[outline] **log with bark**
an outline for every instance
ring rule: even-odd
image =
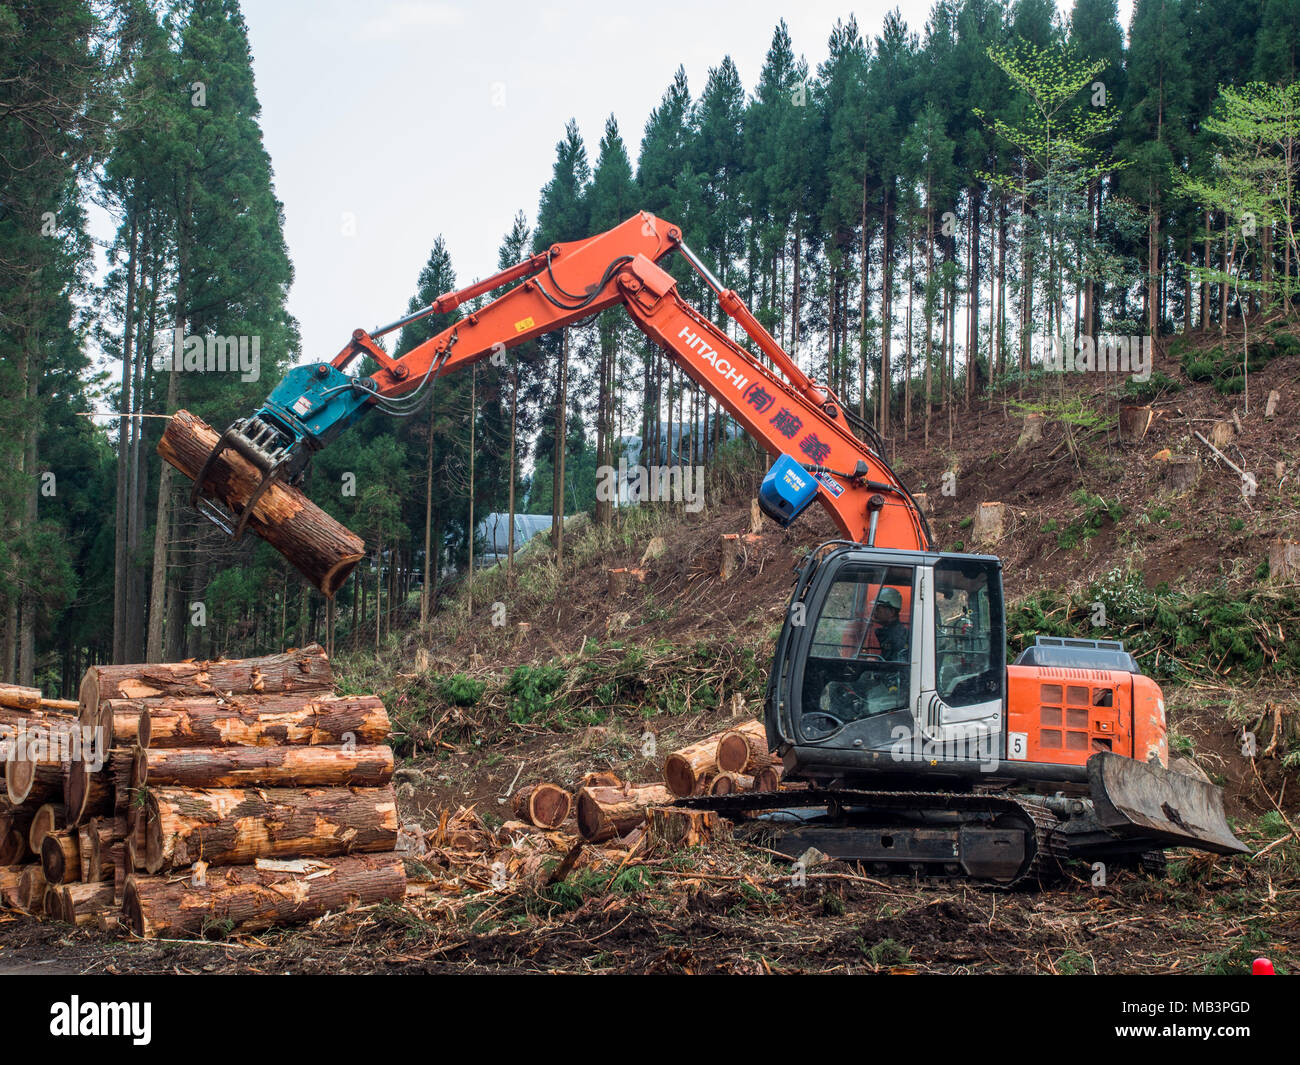
[[[713,734],[670,754],[664,763],[663,774],[664,782],[676,797],[687,797],[700,793],[717,771],[716,757],[719,743],[726,731]]]
[[[672,797],[668,789],[658,784],[643,785],[626,785],[620,788],[584,787],[577,794],[577,823],[580,835],[589,842],[602,842],[625,834],[644,822],[646,807],[653,805],[662,805],[671,802]]]
[[[7,828],[0,823],[0,866],[13,866],[18,865],[24,861],[28,854],[28,845],[25,833],[21,829]]]
[[[146,937],[206,934],[229,935],[258,932],[275,926],[300,923],[331,911],[348,911],[358,906],[402,899],[407,883],[402,858],[394,854],[365,854],[301,864],[301,871],[264,869],[251,865],[207,869],[202,886],[196,886],[191,879],[131,876],[126,883],[123,906],[129,926],[136,935]]]
[[[56,885],[75,882],[81,878],[81,864],[79,845],[76,829],[66,829],[59,832],[50,833],[43,841],[40,856],[44,876],[48,884]]]
[[[750,791],[754,789],[754,777],[725,771],[717,774],[709,784],[708,794],[718,796],[728,795],[733,793]]]
[[[114,900],[113,886],[111,882],[66,884],[58,889],[60,919],[68,923],[79,925],[97,924],[103,914],[113,908]]]
[[[766,731],[762,722],[754,720],[727,731],[718,741],[716,760],[719,771],[734,773],[752,774],[757,767],[770,763],[773,759],[768,749]]]
[[[313,645],[273,655],[233,660],[189,660],[184,662],[93,666],[86,671],[79,687],[80,719],[83,725],[101,724],[100,705],[103,701],[121,699],[135,700],[166,696],[176,698],[233,694],[261,694],[332,689],[334,681],[329,661],[320,645]],[[123,736],[122,743],[136,742],[135,736]],[[109,737],[104,745],[113,746]]]
[[[107,764],[96,768],[95,763],[80,759],[69,763],[65,768],[63,798],[66,819],[69,826],[82,825],[87,819],[111,813],[114,807],[115,797],[113,774]]]
[[[132,787],[163,786],[191,788],[290,787],[382,787],[390,781],[394,767],[393,751],[387,745],[354,746],[210,747],[148,749],[136,748]]]
[[[63,797],[64,766],[59,760],[47,760],[29,757],[18,757],[7,762],[5,769],[5,788],[10,802],[16,806],[25,803],[38,806]]]
[[[41,864],[37,862],[23,866],[18,891],[21,908],[30,913],[38,915],[43,912],[46,883]]]
[[[392,728],[382,700],[372,695],[337,695],[321,692],[313,692],[252,697],[237,695],[225,698],[201,697],[140,700],[140,708],[148,713],[141,721],[137,745],[147,748],[159,748],[356,744],[371,745],[387,743]]]
[[[760,792],[775,792],[782,777],[784,770],[782,764],[777,761],[766,766],[761,767],[755,772],[753,790]]]
[[[398,818],[392,785],[381,788],[233,789],[190,790],[181,788],[149,787],[145,793],[145,868],[151,873],[204,861],[212,865],[241,865],[262,857],[329,857],[356,852],[392,851],[396,847]]]
[[[512,800],[512,809],[516,817],[534,826],[546,829],[557,829],[568,817],[572,807],[572,795],[566,790],[550,782],[539,782],[525,787],[515,794]]]
[[[114,842],[113,822],[93,818],[90,822],[76,828],[81,866],[81,882],[90,883],[114,879],[114,867],[109,852]]]
[[[0,867],[0,904],[13,909],[25,909],[19,890],[22,876],[25,866],[15,865]]]
[[[40,689],[5,683],[0,683],[0,707],[25,711],[37,711],[41,710],[42,700]]]
[[[365,542],[321,509],[299,490],[282,482],[276,482],[262,495],[249,518],[247,528],[273,546],[327,598],[331,598],[365,554]],[[158,454],[192,480],[197,477],[218,442],[220,434],[190,412],[180,409],[168,422],[158,446]],[[242,455],[228,448],[214,462],[202,488],[235,512],[241,512],[262,481],[262,472]]]

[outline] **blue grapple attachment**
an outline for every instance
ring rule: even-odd
[[[189,502],[200,514],[237,541],[242,538],[255,506],[273,483],[299,484],[311,455],[325,446],[362,416],[375,391],[370,379],[350,376],[325,363],[291,369],[253,416],[238,420],[225,430],[193,483]],[[261,481],[244,506],[224,505],[206,490],[207,479],[218,457],[228,448],[240,454],[261,472]]]

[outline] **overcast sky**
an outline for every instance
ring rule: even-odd
[[[504,0],[477,4],[464,0],[244,0],[264,132],[286,221],[286,236],[295,272],[289,307],[301,326],[305,360],[332,358],[356,326],[371,328],[402,315],[436,235],[444,235],[461,285],[495,271],[498,246],[519,209],[535,222],[539,191],[550,176],[555,147],[569,118],[577,119],[593,165],[606,118],[615,114],[634,165],[643,125],[681,64],[685,66],[693,98],[703,89],[709,69],[730,53],[748,92],[753,89],[776,22],[785,17],[796,49],[816,71],[835,20],[853,13],[865,35],[875,37],[888,10],[897,5],[911,29],[922,31],[931,0],[879,0],[851,5],[841,0],[750,0],[746,3],[682,0],[621,4],[584,0]],[[1126,25],[1132,0],[1123,0],[1120,11]]]

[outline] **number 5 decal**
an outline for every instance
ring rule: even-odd
[[[1009,732],[1007,742],[1007,759],[1027,760],[1027,732]]]

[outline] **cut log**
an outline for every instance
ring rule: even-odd
[[[216,789],[201,791],[163,787],[146,789],[145,866],[150,873],[188,865],[200,859],[212,865],[239,865],[264,857],[329,857],[356,852],[392,851],[396,846],[398,825],[395,797],[391,786],[369,789],[323,788]]]
[[[652,854],[660,855],[688,847],[703,845],[725,837],[728,833],[726,822],[714,811],[691,810],[658,806],[646,809],[646,818],[648,849]]]
[[[64,808],[60,803],[48,803],[37,808],[30,823],[28,831],[28,845],[34,855],[40,856],[44,839],[49,834],[63,829],[66,824]]]
[[[352,747],[330,746],[153,748],[146,750],[137,748],[133,787],[158,786],[193,788],[234,788],[263,786],[286,787],[382,787],[390,781],[394,767],[392,748],[387,746],[365,745]]]
[[[89,841],[90,847],[90,856],[87,873],[82,879],[87,882],[110,881],[116,879],[118,860],[117,854],[120,841],[114,838],[112,826],[97,822],[92,825]]]
[[[148,712],[147,721],[142,721],[138,741],[140,747],[159,748],[358,744],[371,745],[387,743],[392,728],[382,700],[372,695],[338,695],[316,692],[255,697],[237,695],[224,699],[210,697],[140,700],[140,707]]]
[[[137,936],[148,937],[205,934],[225,936],[263,931],[274,926],[300,923],[331,911],[347,911],[361,905],[400,900],[405,893],[406,879],[402,859],[392,853],[336,858],[305,874],[262,870],[250,865],[207,870],[205,886],[195,886],[190,879],[131,876],[126,883],[123,905],[128,924]]]
[[[59,890],[60,904],[62,919],[69,924],[83,925],[96,923],[103,912],[113,906],[113,886],[111,882],[98,882],[63,885]]]
[[[776,792],[784,771],[783,765],[778,762],[759,768],[754,775],[754,781],[753,790],[760,792]]]
[[[115,797],[113,774],[106,765],[96,770],[92,763],[82,760],[70,762],[65,768],[63,799],[66,819],[68,826],[79,826],[90,818],[108,814],[113,810]]]
[[[743,724],[723,734],[718,743],[716,762],[720,771],[751,774],[754,769],[771,761],[772,757],[768,751],[766,731],[762,722],[755,720]]]
[[[40,862],[23,865],[18,892],[21,903],[21,908],[30,913],[39,915],[43,912],[46,883]]]
[[[566,790],[550,782],[539,782],[521,789],[512,799],[512,809],[517,817],[535,826],[547,829],[557,829],[568,817],[572,807],[572,795]]]
[[[643,785],[627,785],[622,788],[581,788],[577,796],[577,823],[580,835],[589,842],[602,842],[627,833],[644,821],[646,807],[653,805],[662,805],[671,802],[672,797],[667,788],[657,784]]]
[[[63,797],[64,765],[58,760],[47,761],[24,757],[8,760],[5,769],[5,787],[10,802],[16,806],[26,803],[38,806]]]
[[[676,797],[688,797],[700,792],[705,778],[716,774],[717,766],[716,759],[719,742],[727,730],[709,735],[703,739],[671,753],[665,761],[663,769],[664,782]]]
[[[0,829],[0,866],[18,865],[24,861],[28,853],[28,844],[25,834],[19,829],[11,828],[7,830]]]
[[[0,867],[0,904],[6,907],[14,909],[25,909],[19,890],[21,879],[25,866],[15,865]]]
[[[330,600],[365,554],[365,542],[321,509],[299,490],[282,482],[276,482],[262,495],[249,518],[247,528],[280,552],[308,581]],[[196,478],[219,441],[219,433],[191,413],[180,409],[168,422],[158,445],[158,454],[192,480]],[[262,472],[235,450],[227,449],[215,460],[202,487],[234,512],[239,514],[262,482]]]
[[[125,884],[128,873],[128,865],[125,841],[117,841],[110,847],[110,857],[112,861],[114,901],[120,904],[123,898]]]
[[[708,794],[720,796],[753,790],[754,784],[754,777],[737,773],[723,771],[718,773],[709,784]]]
[[[42,703],[40,689],[11,684],[0,684],[0,707],[26,711],[40,711]]]
[[[81,874],[79,844],[76,829],[66,829],[59,832],[51,833],[44,838],[40,854],[43,872],[47,883],[54,885],[74,882],[80,879]]]
[[[332,689],[334,682],[329,660],[320,646],[313,644],[304,648],[273,655],[234,660],[193,660],[169,663],[92,666],[84,674],[79,688],[80,718],[82,725],[96,725],[101,701],[120,699],[136,700],[167,696],[175,698],[232,694],[261,694]],[[134,742],[134,737],[123,737],[123,743]]]

